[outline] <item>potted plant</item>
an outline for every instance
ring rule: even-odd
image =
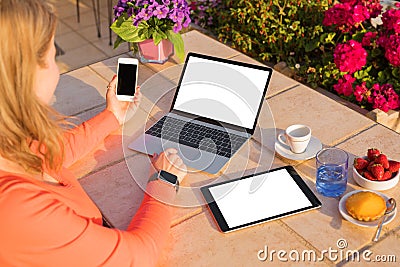
[[[114,13],[115,17],[111,29],[118,35],[113,47],[116,48],[122,43],[127,42],[134,44],[134,48],[138,51],[140,60],[144,63],[148,62],[163,63],[175,52],[178,58],[182,61],[184,60],[184,45],[183,40],[179,32],[184,28],[188,27],[191,21],[190,16],[190,8],[186,0],[119,0],[116,6],[114,6]]]

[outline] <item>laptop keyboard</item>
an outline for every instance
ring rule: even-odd
[[[165,116],[145,132],[147,134],[161,138],[165,140],[171,141],[216,154],[222,156],[229,157],[236,152],[247,139],[247,138],[220,130],[170,117]]]

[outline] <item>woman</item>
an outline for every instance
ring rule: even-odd
[[[141,95],[138,87],[133,104],[119,102],[115,95],[115,76],[110,83],[106,96],[106,109],[98,115],[74,129],[66,131],[61,130],[62,118],[49,105],[59,79],[59,74],[55,59],[54,37],[56,26],[56,17],[51,5],[43,0],[0,0],[0,119],[0,266],[147,266],[154,265],[166,239],[170,225],[171,214],[170,207],[156,200],[158,198],[171,201],[176,193],[175,188],[157,179],[153,179],[148,183],[145,196],[137,213],[126,231],[102,227],[102,215],[66,167],[72,164],[123,123],[126,110],[131,109],[134,113],[140,102]],[[184,165],[175,150],[168,150],[152,159],[153,167],[149,174],[163,170],[176,175],[180,181],[186,174]]]

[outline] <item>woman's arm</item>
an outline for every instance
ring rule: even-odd
[[[116,97],[116,76],[114,76],[107,87],[106,100],[106,109],[102,112],[86,122],[83,123],[79,126],[69,131],[64,134],[64,140],[65,144],[64,148],[65,158],[63,166],[68,167],[88,153],[106,137],[113,131],[118,129],[118,127],[124,123],[124,121],[132,117],[137,110],[140,104],[142,95],[141,94],[139,85],[136,89],[133,102],[129,102],[119,101]]]
[[[87,218],[79,215],[73,210],[62,202],[54,198],[53,194],[36,185],[13,178],[8,181],[2,180],[2,197],[0,201],[0,235],[4,242],[0,242],[0,266],[7,266],[11,265],[20,266],[110,266],[138,266],[142,267],[155,265],[168,237],[171,219],[171,207],[155,199],[150,195],[157,195],[168,201],[173,201],[176,193],[174,188],[157,181],[150,182],[146,193],[138,212],[132,220],[127,231],[106,228],[100,225],[99,219]]]
[[[94,117],[85,122],[78,126],[64,133],[64,157],[65,155],[63,166],[68,167],[91,151],[113,131],[117,130],[120,126],[118,121],[112,112],[106,109]]]

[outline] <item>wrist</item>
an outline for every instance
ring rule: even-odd
[[[176,192],[178,192],[179,188],[179,180],[177,176],[173,174],[163,170],[158,171],[160,172],[155,172],[155,173],[151,175],[148,182],[157,181],[175,189]]]

